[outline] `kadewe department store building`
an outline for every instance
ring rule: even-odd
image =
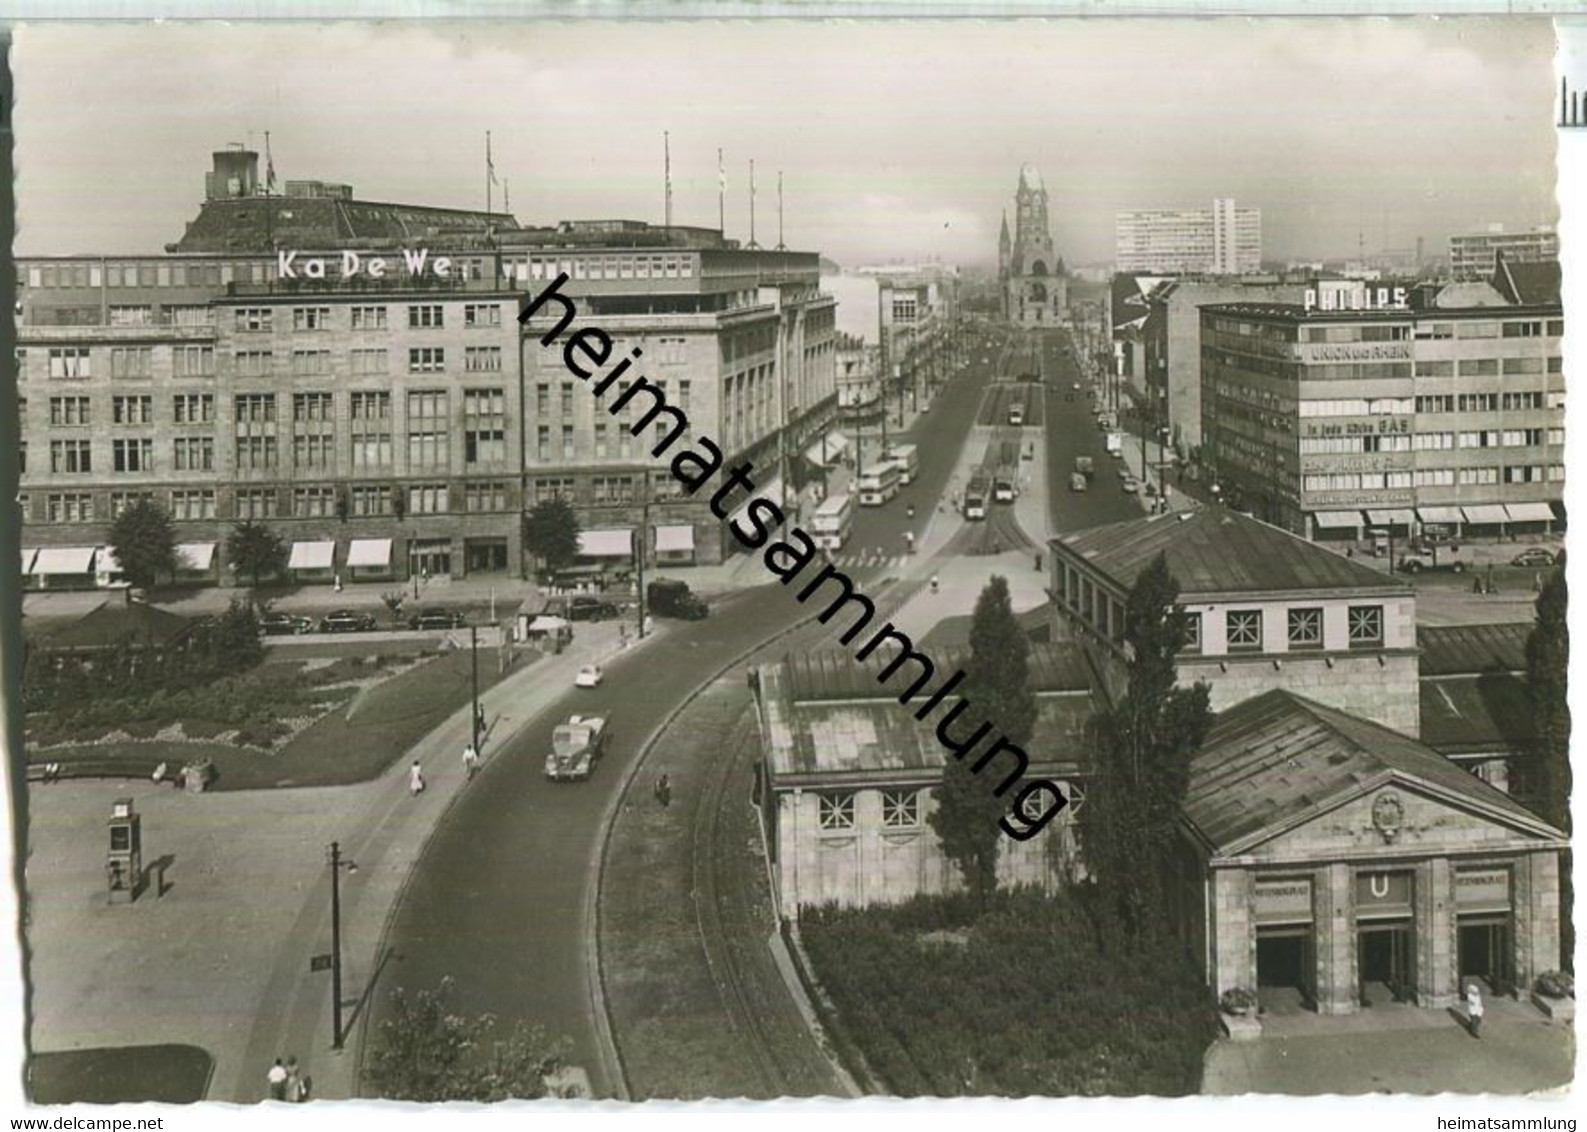
[[[1486,994],[1525,993],[1539,974],[1560,967],[1560,856],[1567,838],[1508,796],[1413,738],[1285,691],[1275,689],[1224,711],[1193,761],[1183,823],[1188,845],[1174,910],[1216,993],[1237,987],[1256,990],[1267,1011],[1288,1006],[1339,1015],[1398,1001],[1434,1009],[1454,1005],[1469,982],[1480,981]]]

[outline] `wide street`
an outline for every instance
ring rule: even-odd
[[[428,842],[394,914],[386,944],[392,951],[362,1037],[366,1050],[389,1007],[389,990],[435,988],[446,976],[455,980],[453,1006],[464,1012],[491,1012],[508,1024],[521,1020],[571,1042],[569,1060],[587,1071],[595,1096],[616,1095],[599,1040],[597,1002],[592,998],[591,901],[606,817],[648,736],[714,671],[810,614],[781,587],[759,586],[715,604],[708,621],[673,625],[664,652],[621,658],[608,666],[602,687],[569,692],[502,750],[489,751],[481,779],[458,799]],[[947,385],[907,438],[920,447],[920,475],[909,490],[883,507],[858,510],[852,544],[899,545],[905,529],[923,530],[950,475],[999,357],[984,365],[973,351],[970,370]],[[553,784],[542,775],[552,727],[574,711],[609,717],[612,740],[590,781]],[[885,571],[880,565],[850,570],[861,585]],[[697,785],[675,777],[675,796]],[[638,799],[648,801],[650,781],[640,779]],[[913,524],[905,516],[910,500],[917,506]]]

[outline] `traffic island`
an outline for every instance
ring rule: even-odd
[[[27,1061],[26,1076],[28,1099],[37,1105],[150,1103],[191,1104],[205,1099],[215,1062],[206,1051],[193,1045],[170,1044],[112,1047],[37,1053]]]

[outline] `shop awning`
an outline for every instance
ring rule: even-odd
[[[1457,507],[1423,507],[1417,509],[1417,515],[1421,522],[1446,525],[1463,523],[1465,519],[1461,509]]]
[[[182,569],[193,571],[209,571],[212,567],[217,544],[209,541],[209,543],[179,544],[176,548]]]
[[[1505,506],[1512,522],[1552,522],[1555,518],[1553,509],[1548,503],[1540,502],[1530,503],[1512,503]]]
[[[1362,517],[1360,511],[1324,511],[1314,513],[1313,517],[1319,528],[1328,529],[1359,528],[1362,524]]]
[[[553,615],[539,615],[528,626],[528,630],[532,632],[552,632],[559,631],[568,627],[570,623],[566,619]]]
[[[847,438],[838,432],[827,433],[822,441],[811,446],[804,454],[808,461],[819,466],[827,466],[835,463],[840,459],[848,444]]]
[[[1509,513],[1504,505],[1500,504],[1468,506],[1463,509],[1467,523],[1484,525],[1507,523],[1511,521]]]
[[[667,525],[656,527],[656,549],[657,553],[694,551],[694,529],[692,525]]]
[[[39,550],[32,569],[33,575],[79,575],[92,573],[96,547],[46,547]]]
[[[765,499],[783,507],[786,501],[782,481],[779,477],[767,485],[756,489],[754,495],[730,516],[729,523],[739,522],[740,527],[748,531],[754,526],[747,519],[748,510],[756,498]]]
[[[32,573],[33,564],[38,552],[38,548],[22,548],[21,553],[21,562],[20,571],[21,575],[26,576]]]
[[[628,558],[632,557],[632,535],[634,531],[630,528],[583,531],[579,535],[579,555],[586,557],[615,557]]]
[[[393,539],[387,538],[377,539],[355,539],[350,542],[346,563],[349,568],[358,567],[375,567],[386,568],[390,565]]]
[[[1370,510],[1368,515],[1372,524],[1376,526],[1399,525],[1410,526],[1414,521],[1414,512],[1411,508],[1402,509]]]
[[[333,565],[335,546],[334,541],[320,541],[318,542],[297,542],[293,544],[288,566],[291,570],[330,570]]]
[[[100,547],[95,549],[95,561],[94,568],[98,573],[107,574],[119,574],[123,571],[119,561],[112,548]]]

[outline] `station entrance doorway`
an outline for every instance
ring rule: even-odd
[[[1380,1006],[1390,1002],[1416,1002],[1415,928],[1412,897],[1415,879],[1409,870],[1391,872],[1362,872],[1357,874],[1357,935],[1360,1000],[1363,1007]]]
[[[1257,878],[1253,884],[1254,914],[1256,925],[1256,977],[1258,999],[1262,1011],[1271,1014],[1316,1009],[1316,958],[1312,879],[1304,877]]]

